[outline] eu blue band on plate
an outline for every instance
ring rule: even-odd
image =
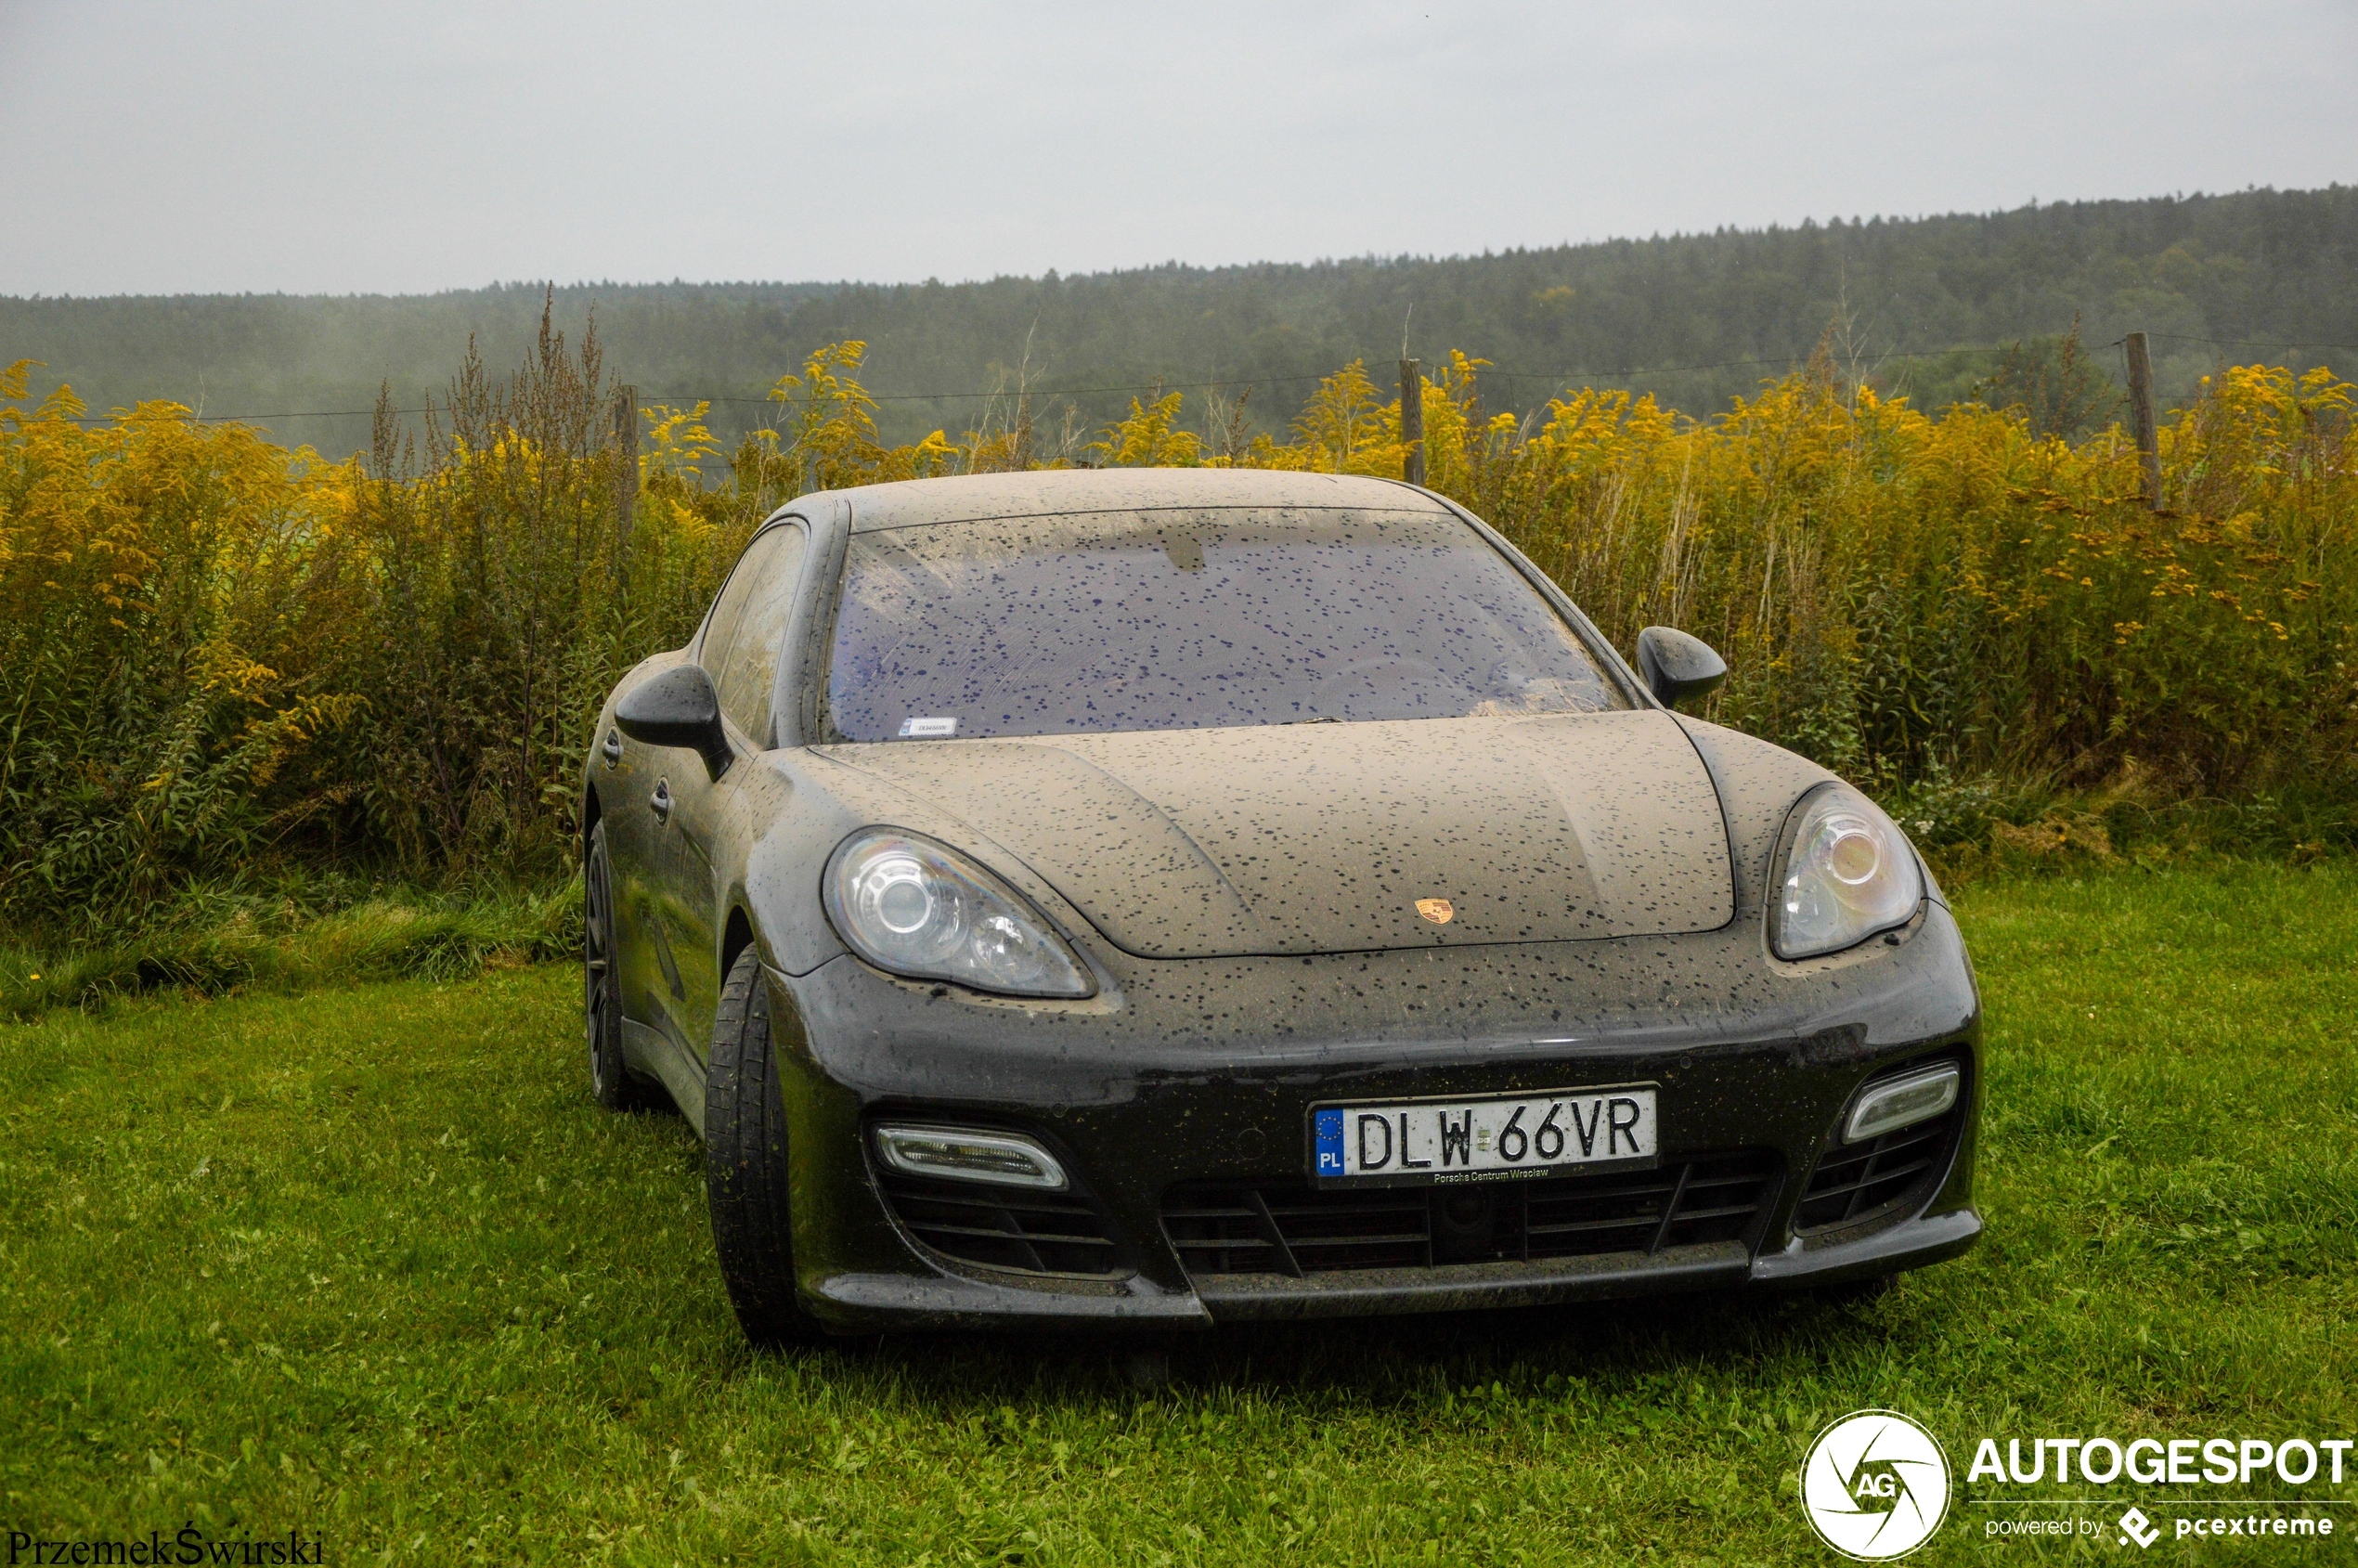
[[[1315,1117],[1315,1173],[1322,1175],[1340,1175],[1344,1173],[1343,1111],[1337,1108],[1317,1110]]]

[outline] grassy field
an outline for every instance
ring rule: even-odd
[[[1981,1249],[1872,1302],[1713,1301],[1219,1334],[1182,1343],[1169,1387],[1133,1389],[1116,1345],[1064,1340],[895,1339],[877,1346],[755,1355],[740,1341],[711,1266],[696,1144],[677,1118],[607,1116],[590,1103],[577,1043],[575,974],[563,966],[203,1004],[149,1000],[0,1027],[0,1533],[170,1536],[188,1521],[220,1539],[298,1531],[331,1562],[486,1562],[1017,1563],[1825,1562],[1794,1500],[1794,1466],[1821,1422],[1870,1403],[1907,1409],[1942,1436],[1961,1474],[1979,1434],[2352,1436],[2358,1291],[2358,870],[2331,866],[2000,882],[1959,895],[1991,1021]],[[1985,1541],[1982,1484],[1916,1561],[2114,1555],[2112,1537],[2050,1545]],[[2274,1541],[2207,1547],[2205,1562],[2299,1555]]]

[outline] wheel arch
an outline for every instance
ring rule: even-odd
[[[724,978],[730,974],[738,957],[756,942],[755,931],[750,916],[742,903],[732,903],[724,927],[720,946],[719,974]]]

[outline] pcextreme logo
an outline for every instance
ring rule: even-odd
[[[1951,1473],[1943,1449],[1928,1431],[1910,1417],[1887,1409],[1864,1409],[1841,1418],[1823,1430],[1812,1443],[1801,1468],[1800,1489],[1805,1513],[1819,1536],[1835,1551],[1858,1561],[1883,1562],[1907,1555],[1931,1536],[1949,1510]]]

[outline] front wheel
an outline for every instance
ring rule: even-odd
[[[785,1121],[768,998],[757,950],[748,945],[731,967],[718,1007],[707,1069],[705,1120],[708,1204],[720,1272],[736,1315],[747,1339],[758,1345],[811,1340],[819,1330],[796,1300]]]
[[[584,862],[585,905],[584,954],[585,1025],[592,1091],[599,1103],[612,1110],[643,1108],[653,1098],[627,1069],[622,1047],[622,1015],[610,864],[603,823],[593,824]]]

